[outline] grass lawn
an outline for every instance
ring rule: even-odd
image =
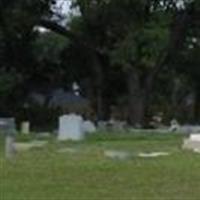
[[[183,139],[181,135],[129,134],[131,133],[119,134],[111,134],[100,134],[93,136],[82,142],[78,143],[69,142],[63,143],[58,143],[51,139],[48,145],[43,148],[33,149],[18,153],[14,162],[5,161],[3,157],[3,145],[2,138],[0,138],[0,199],[3,200],[200,200],[200,154],[196,154],[188,151],[182,151],[181,146]],[[124,150],[130,152],[134,155],[131,159],[123,160],[113,160],[104,156],[104,150]],[[151,158],[140,158],[136,156],[140,152],[151,152],[154,151],[163,151],[171,153],[170,156]],[[57,149],[66,148],[75,148],[77,152],[67,152],[59,153]]]

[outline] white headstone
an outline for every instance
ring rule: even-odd
[[[24,134],[28,134],[26,135],[30,134],[30,124],[27,120],[26,122],[22,122],[21,125],[21,133]]]
[[[64,115],[59,118],[59,125],[58,140],[62,140],[60,141],[67,140],[80,140],[84,138],[84,133],[82,128],[83,120],[81,116],[74,114],[70,114],[68,115]]]
[[[85,121],[84,121],[82,125],[83,132],[87,133],[91,133],[96,132],[96,128],[93,122],[89,120]]]
[[[195,141],[196,141],[200,142],[200,134],[196,133],[194,133],[190,135],[190,140]]]
[[[183,148],[188,149],[190,149],[196,152],[199,152],[200,154],[200,134],[196,133],[192,133],[189,138],[190,139],[185,139],[183,144]]]

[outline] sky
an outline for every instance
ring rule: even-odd
[[[59,8],[61,8],[61,14],[65,14],[64,15],[67,13],[69,13],[70,9],[71,1],[69,0],[57,0],[57,2],[56,6]]]
[[[64,26],[66,25],[68,17],[66,16],[70,15],[71,11],[70,8],[71,4],[71,0],[56,0],[57,2],[54,9],[52,9],[60,15],[64,16],[64,20],[61,21],[63,22],[59,23]],[[46,32],[47,30],[46,28],[40,27],[34,27],[41,32]],[[58,19],[56,18],[58,17],[53,17],[54,20]]]

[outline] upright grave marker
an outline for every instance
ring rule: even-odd
[[[14,156],[16,151],[15,144],[15,138],[16,130],[15,119],[13,118],[0,118],[0,132],[2,132],[5,136],[5,155],[6,159],[12,160],[12,159]]]
[[[30,133],[30,122],[26,121],[25,121],[21,123],[21,133],[27,135],[31,134]]]
[[[77,140],[82,140],[84,138],[84,134],[82,126],[83,122],[83,120],[81,116],[74,114],[70,114],[68,115],[64,115],[59,118],[59,127],[58,140]]]
[[[200,153],[200,133],[192,133],[189,138],[184,140],[183,148],[185,149],[189,149],[194,151]]]

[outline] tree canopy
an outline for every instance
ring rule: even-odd
[[[181,80],[183,85],[192,83],[190,89],[185,90],[187,94],[193,93],[200,98],[199,89],[199,56],[200,37],[199,32],[200,4],[198,0],[92,0],[71,0],[71,14],[60,11],[56,0],[35,1],[31,0],[1,0],[0,5],[0,68],[1,72],[0,79],[1,85],[0,92],[1,96],[0,101],[2,113],[6,112],[4,106],[7,99],[13,98],[17,100],[15,106],[11,100],[10,105],[16,109],[11,109],[13,114],[22,108],[27,95],[32,91],[46,92],[54,88],[61,87],[68,88],[73,81],[78,81],[83,89],[83,94],[89,98],[98,118],[104,119],[112,116],[113,106],[117,108],[118,112],[133,125],[145,125],[154,112],[166,112],[169,118],[174,116],[170,112],[175,104],[171,102],[175,87],[177,80]],[[198,98],[194,99],[194,115],[191,120],[198,121],[199,104]],[[24,98],[20,101],[22,94]]]

